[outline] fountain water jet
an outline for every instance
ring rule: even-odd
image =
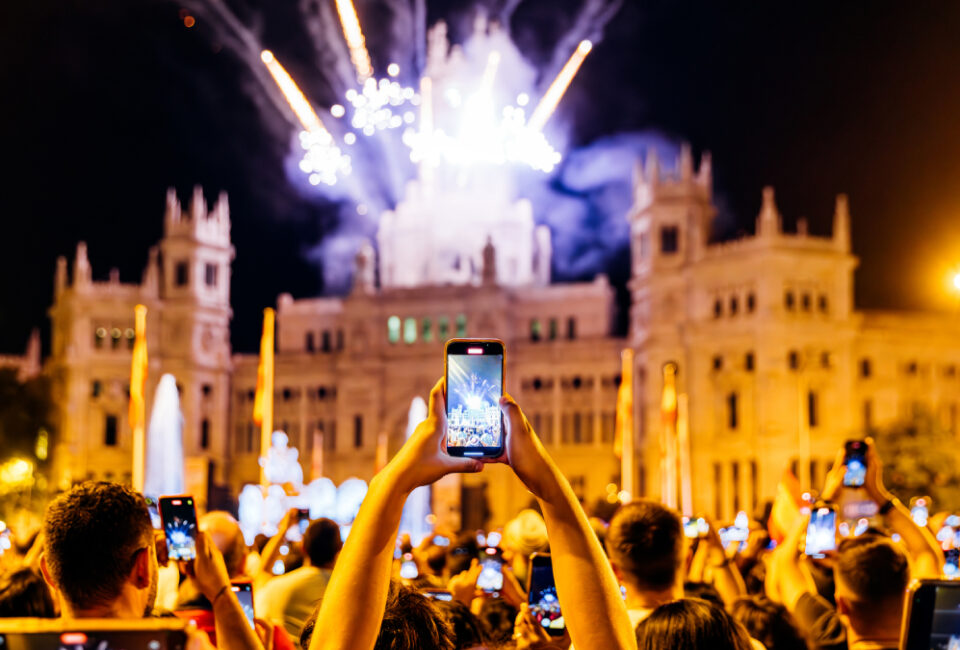
[[[181,494],[185,491],[183,444],[182,439],[183,419],[180,409],[179,394],[174,376],[170,374],[164,374],[159,381],[155,396],[148,429],[146,449],[146,463],[144,489],[144,494],[154,498],[164,495],[174,495]]]
[[[426,522],[427,516],[431,514],[431,490],[429,486],[420,486],[411,493],[404,506],[399,529],[399,533],[409,533],[413,545],[418,545],[423,538],[432,531],[432,527]],[[420,396],[415,396],[412,401],[408,413],[408,421],[405,439],[409,439],[419,424],[427,418],[427,406],[425,402]]]

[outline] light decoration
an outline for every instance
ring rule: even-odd
[[[417,117],[412,109],[419,104],[420,100],[413,88],[403,86],[398,82],[384,79],[367,78],[361,90],[349,89],[344,97],[354,110],[350,121],[351,127],[367,136],[372,136],[378,131],[393,129],[412,124]],[[339,110],[335,111],[331,108],[331,114],[341,118],[344,114]]]
[[[34,466],[32,462],[22,458],[13,458],[0,466],[0,493],[4,494],[30,488],[34,483]]]
[[[300,134],[300,144],[304,154],[299,164],[300,169],[308,175],[309,182],[314,185],[322,184],[335,185],[339,175],[348,175],[352,169],[349,155],[343,154],[299,87],[270,50],[264,50],[261,54],[261,58],[291,108],[304,129]]]

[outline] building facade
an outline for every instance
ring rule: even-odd
[[[550,232],[533,225],[530,206],[484,185],[447,188],[422,178],[409,185],[404,202],[382,219],[377,254],[367,245],[357,254],[352,292],[340,298],[278,298],[274,422],[299,450],[305,478],[371,478],[379,459],[402,446],[413,399],[424,398],[443,372],[443,342],[454,336],[501,338],[506,344],[506,389],[513,394],[580,496],[592,503],[620,485],[620,463],[613,450],[621,349],[634,348],[636,491],[658,497],[663,487],[661,369],[670,360],[678,365],[677,386],[688,403],[693,509],[726,519],[772,495],[785,467],[792,467],[804,485],[818,485],[842,441],[926,409],[936,413],[942,425],[960,437],[960,323],[956,317],[859,311],[853,306],[853,275],[857,262],[850,249],[850,219],[846,197],[837,197],[832,237],[812,237],[801,220],[796,233],[784,232],[772,189],[764,189],[755,235],[717,244],[708,240],[713,208],[709,157],[696,169],[688,148],[668,170],[653,155],[637,168],[631,226],[630,328],[626,339],[613,336],[614,293],[605,277],[578,284],[550,284]],[[88,477],[128,479],[131,449],[126,404],[134,304],[147,304],[150,363],[147,405],[161,373],[174,373],[181,388],[188,481],[198,494],[218,485],[238,489],[258,480],[259,429],[252,421],[258,355],[230,353],[229,272],[233,251],[225,196],[209,211],[198,189],[185,213],[169,193],[163,240],[151,255],[141,284],[93,283],[82,243],[68,283],[66,259],[58,261],[53,319],[53,350],[46,369],[54,377],[62,410],[56,461],[61,484]],[[492,465],[481,474],[447,480],[434,491],[437,513],[456,526],[503,522],[532,499],[506,468]]]

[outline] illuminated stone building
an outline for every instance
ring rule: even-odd
[[[839,445],[848,437],[929,408],[944,426],[960,435],[960,328],[955,317],[855,310],[847,198],[837,197],[832,237],[811,236],[802,220],[796,233],[784,232],[772,189],[764,189],[755,235],[720,243],[709,242],[713,206],[709,157],[697,169],[687,148],[667,169],[652,156],[637,168],[634,205],[630,213],[632,262],[630,322],[628,338],[613,337],[614,292],[603,275],[587,283],[551,284],[550,233],[533,225],[530,206],[482,182],[468,188],[422,177],[408,186],[405,199],[381,220],[377,253],[367,244],[357,254],[352,291],[343,297],[278,298],[274,422],[298,449],[307,481],[321,473],[339,483],[350,477],[371,478],[381,450],[391,455],[402,445],[412,399],[426,396],[443,371],[443,341],[454,336],[502,338],[506,343],[507,384],[578,493],[588,502],[603,498],[621,470],[612,445],[621,348],[635,348],[637,490],[656,497],[660,492],[661,368],[669,360],[679,364],[678,389],[688,397],[695,510],[727,518],[772,495],[784,467],[792,465],[804,484],[819,484]],[[137,301],[149,306],[150,375],[147,404],[161,372],[173,372],[182,388],[188,473],[197,492],[211,485],[239,486],[258,480],[259,429],[251,422],[258,355],[229,353],[229,219],[224,198],[208,213],[198,193],[185,214],[170,194],[164,236],[139,285],[92,282],[83,244],[79,247],[71,284],[65,259],[58,263],[53,321],[53,354],[46,367],[57,382],[63,408],[57,458],[61,482],[90,476],[123,479],[129,471],[130,433],[125,421],[130,357],[127,339]],[[434,491],[439,514],[455,520],[462,500],[465,523],[502,522],[531,499],[504,466],[490,466],[481,474],[447,480]]]

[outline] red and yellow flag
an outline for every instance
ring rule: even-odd
[[[253,413],[253,421],[261,427],[260,457],[265,459],[271,446],[273,419],[274,365],[275,311],[271,308],[265,308],[264,314],[257,382]],[[261,484],[266,485],[266,478],[261,465]]]
[[[148,366],[147,342],[145,333],[147,308],[143,305],[136,305],[135,310],[135,338],[131,366],[131,371],[128,418],[133,434],[133,466],[132,477],[134,490],[143,491],[145,468],[145,399],[144,395]]]
[[[614,447],[615,453],[619,459],[623,457],[624,439],[632,440],[633,420],[633,349],[624,349],[621,354],[622,365],[621,378],[617,399]]]

